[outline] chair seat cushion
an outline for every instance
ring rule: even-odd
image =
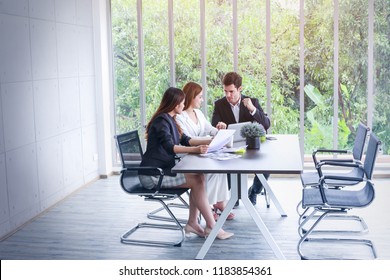
[[[151,195],[156,193],[156,189],[148,189],[144,188],[140,182],[137,174],[128,172],[122,174],[122,188],[127,192],[131,194],[146,196]],[[189,189],[185,188],[162,188],[159,193],[162,195],[164,194],[173,195],[181,195],[187,191]]]
[[[351,208],[362,207],[366,206],[371,203],[374,197],[374,189],[367,182],[366,186],[358,190],[348,190],[347,188],[341,189],[324,189],[327,202],[326,207],[322,201],[320,189],[317,187],[311,187],[303,189],[302,202],[302,207],[322,207],[326,208],[332,207],[339,208]]]

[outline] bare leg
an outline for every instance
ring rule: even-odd
[[[203,216],[206,222],[206,227],[204,232],[207,236],[211,231],[211,230],[215,225],[215,221],[208,201],[205,184],[205,179],[203,174],[186,174],[186,181],[187,187],[191,188],[190,197],[190,206],[189,223],[196,223],[192,219],[196,218],[198,213],[197,208]],[[225,239],[230,237],[234,234],[226,232],[222,229],[220,229],[216,237],[220,239]],[[196,222],[197,228],[200,228],[200,225]],[[193,204],[196,209],[191,207],[191,203]]]
[[[215,209],[221,210],[222,211],[224,210],[226,206],[226,202],[224,201],[218,201],[217,203],[213,205]]]
[[[189,197],[190,201],[189,202],[189,214],[188,223],[192,228],[201,233],[203,233],[203,228],[199,225],[198,221],[199,211],[194,200],[193,192],[191,190]]]
[[[213,217],[212,212],[208,203],[207,195],[205,185],[205,180],[203,174],[186,174],[187,185],[191,188],[190,199],[190,204],[192,203],[200,212],[204,218],[206,222],[206,227],[213,228],[215,224],[215,221]],[[196,221],[198,212],[196,211],[190,206],[190,213],[189,220],[192,222],[194,218]]]
[[[215,221],[207,197],[205,181],[203,174],[186,174],[186,181],[187,187],[191,189],[190,198],[190,206],[189,223],[194,223],[189,225],[197,231],[202,227],[196,222],[196,230],[194,227],[195,223],[192,219],[196,217],[199,212],[195,209],[199,209],[199,210],[206,222],[206,228],[201,230],[207,237],[215,225]],[[232,233],[226,232],[222,229],[218,230],[217,239],[226,239],[234,235]],[[191,207],[191,202],[194,207],[196,208]]]
[[[216,213],[218,209],[219,210],[222,212],[223,212],[226,206],[226,202],[224,201],[218,201],[217,203],[213,205],[213,207],[215,210]],[[235,217],[234,213],[230,212],[227,217],[227,220],[231,220],[235,218]]]

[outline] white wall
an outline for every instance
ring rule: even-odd
[[[98,123],[97,104],[101,104],[100,89],[96,90],[95,59],[100,56],[95,53],[94,22],[93,6],[98,1],[86,0],[0,0],[0,237],[6,235],[77,189],[99,176],[98,147]]]

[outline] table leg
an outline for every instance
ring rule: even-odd
[[[266,190],[266,192],[275,205],[275,206],[281,215],[283,217],[287,217],[287,215],[283,209],[280,203],[273,192],[268,183],[268,182],[263,175],[264,174],[256,174],[256,175]]]
[[[232,177],[231,192],[231,197],[224,210],[221,214],[216,223],[216,224],[212,230],[196,256],[195,259],[200,260],[204,258],[204,257],[207,253],[215,239],[217,235],[217,234],[222,227],[227,218],[228,214],[230,213],[239,197],[238,195],[238,191],[237,180],[233,180],[234,177]],[[230,241],[226,241],[224,242],[228,242]]]
[[[195,258],[195,259],[200,260],[204,258],[211,246],[215,239],[218,232],[226,220],[228,215],[231,211],[236,203],[237,199],[241,199],[245,207],[249,213],[264,237],[276,256],[280,259],[285,259],[284,255],[281,251],[256,210],[249,200],[247,194],[247,174],[243,174],[240,176],[235,175],[232,177],[231,192],[231,197],[223,212],[221,214],[215,226],[208,237]],[[265,181],[267,180],[262,176]],[[238,180],[241,182],[238,184]],[[242,196],[241,194],[246,194]]]
[[[277,259],[282,259],[282,260],[286,259],[284,255],[276,243],[268,229],[264,223],[262,219],[250,201],[247,195],[242,195],[241,199],[245,207],[249,213],[264,237],[276,256],[279,258]],[[247,193],[247,175],[242,173],[241,178],[241,189],[242,193]],[[260,176],[264,179],[265,183],[266,181],[263,175]],[[265,186],[263,182],[262,182],[264,186]]]

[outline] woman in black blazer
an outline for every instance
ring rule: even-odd
[[[178,153],[206,153],[211,140],[192,139],[183,133],[180,127],[176,122],[175,117],[183,111],[184,105],[185,95],[181,89],[171,87],[166,90],[159,107],[156,112],[152,117],[146,128],[147,148],[144,154],[141,162],[141,166],[154,166],[162,168],[165,174],[162,184],[164,188],[175,187],[183,187],[190,188],[190,206],[188,222],[185,227],[186,235],[194,233],[200,236],[207,236],[215,225],[215,221],[211,210],[209,206],[206,191],[204,174],[195,173],[177,174],[172,174],[171,169],[175,164],[175,155]],[[139,175],[140,180],[144,187],[150,189],[154,187],[158,181],[158,177],[145,174],[147,175]],[[226,239],[234,235],[221,229],[217,236],[218,239]],[[198,217],[200,211],[206,222],[206,227],[204,230],[198,222]]]

